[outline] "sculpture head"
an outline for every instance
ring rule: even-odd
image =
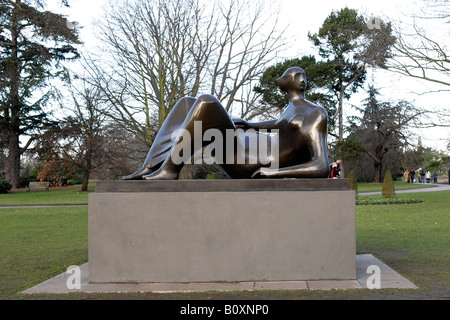
[[[302,91],[306,90],[307,83],[305,71],[299,67],[291,67],[285,71],[281,77],[276,80],[279,86],[282,91],[287,92],[289,89],[294,90]]]

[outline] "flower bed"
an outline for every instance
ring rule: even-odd
[[[356,200],[356,205],[379,205],[400,204],[409,204],[420,203],[425,202],[421,200],[411,199],[365,199],[363,200]]]

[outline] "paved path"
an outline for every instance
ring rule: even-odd
[[[436,187],[420,188],[413,189],[397,190],[394,192],[398,193],[413,193],[426,192],[430,192],[443,191],[450,190],[450,185],[441,184],[430,184]],[[358,195],[374,195],[381,194],[381,191],[376,191],[372,192],[359,192]],[[429,184],[427,184],[427,185],[431,185]]]
[[[372,283],[370,279],[372,272],[368,271],[370,267],[378,266],[381,277],[378,289],[394,288],[405,289],[418,289],[418,287],[372,255],[368,254],[356,255],[356,279],[350,280],[314,280],[292,281],[260,281],[205,283],[117,283],[93,284],[89,283],[89,270],[88,263],[79,266],[80,287],[76,289],[69,289],[68,284],[72,276],[66,272],[59,275],[24,291],[25,294],[47,293],[94,292],[148,292],[161,293],[184,292],[227,291],[234,290],[241,291],[270,290],[299,290],[368,289],[368,285]]]

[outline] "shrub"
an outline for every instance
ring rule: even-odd
[[[37,181],[37,177],[32,175],[28,175],[26,176],[21,176],[19,182],[21,187],[24,188],[28,186],[30,182],[32,182]]]
[[[384,178],[382,189],[382,196],[386,198],[390,198],[395,197],[395,191],[391,173],[390,170],[387,170],[387,171]]]
[[[353,190],[357,193],[358,191],[357,180],[356,176],[354,172],[354,170],[350,170],[350,172],[348,174],[348,178],[350,181],[350,189]]]
[[[12,187],[12,185],[7,181],[3,178],[1,179],[0,180],[0,194],[8,193],[8,192]]]

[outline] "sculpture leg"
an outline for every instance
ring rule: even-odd
[[[161,127],[150,149],[142,167],[142,168],[130,175],[122,177],[123,180],[141,180],[143,176],[148,175],[157,170],[165,160],[173,144],[171,137],[172,132],[181,127],[195,102],[197,99],[190,97],[183,97],[174,106]]]
[[[125,176],[122,177],[122,180],[141,180],[144,175],[147,175],[153,172],[154,171],[152,168],[148,168],[144,166],[142,168],[135,172],[129,175]]]
[[[217,99],[210,95],[201,95],[196,101],[190,110],[185,120],[179,129],[184,129],[189,133],[192,141],[194,141],[196,134],[202,134],[207,130],[212,128],[222,130],[231,129],[235,129],[235,126],[229,115]],[[159,169],[148,175],[143,176],[142,178],[148,180],[170,180],[178,178],[178,174],[184,165],[185,163],[175,164],[171,156],[171,149],[163,163]],[[202,122],[202,132],[194,132],[194,124],[197,120]],[[199,150],[194,150],[191,147],[192,155]],[[176,141],[172,146],[173,147],[175,145]]]

